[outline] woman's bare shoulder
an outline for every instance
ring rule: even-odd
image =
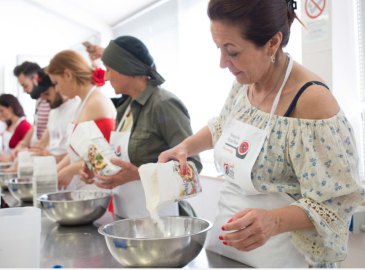
[[[98,91],[95,91],[90,97],[88,101],[87,101],[83,110],[80,116],[79,122],[89,121],[94,120],[105,118],[115,118],[116,116],[116,111],[114,106],[111,100],[103,94]]]
[[[325,119],[330,118],[334,116],[338,113],[340,109],[337,101],[333,95],[331,91],[322,85],[317,84],[313,83],[313,84],[307,87],[298,100],[297,104],[290,117],[305,119]],[[305,83],[314,81],[323,83],[325,86],[326,84],[322,78],[310,71],[303,67],[299,65],[296,76],[298,78],[300,78],[298,85],[303,86]]]

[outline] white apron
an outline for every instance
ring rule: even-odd
[[[48,127],[49,137],[49,150],[52,150],[52,154],[56,155],[60,155],[64,154],[64,148],[60,146],[63,139],[63,135],[62,126],[60,122],[61,121],[55,121],[53,122],[49,122],[47,126]]]
[[[258,128],[233,119],[234,112],[240,99],[236,104],[225,125],[221,136],[214,149],[215,159],[223,169],[225,176],[225,180],[218,205],[219,207],[219,212],[215,220],[214,225],[207,243],[207,249],[248,265],[254,267],[264,268],[293,267],[307,268],[308,266],[304,258],[295,248],[292,244],[287,233],[283,233],[272,237],[267,241],[265,245],[249,252],[242,252],[232,247],[224,245],[223,241],[219,240],[219,236],[228,232],[220,229],[231,219],[233,215],[247,208],[251,208],[271,210],[288,206],[295,201],[289,195],[282,193],[261,193],[256,190],[252,183],[251,176],[251,172],[267,136],[270,122],[276,110],[282,90],[291,72],[293,64],[293,60],[289,55],[290,59],[283,84],[280,89],[276,97],[272,108],[270,118],[264,131]]]
[[[34,119],[33,132],[32,137],[30,143],[30,145],[35,145],[39,140],[37,136],[37,131],[38,119],[38,115],[36,114],[34,114]]]
[[[37,112],[39,106],[42,101],[41,100],[39,104],[38,102],[38,105],[36,109],[36,113],[34,115],[34,119],[33,132],[32,137],[30,143],[30,145],[32,145],[36,144],[39,140],[37,136],[38,117]]]
[[[141,180],[136,180],[117,187],[113,189],[113,196],[114,210],[116,215],[121,218],[132,218],[149,217],[150,213],[146,208],[146,203],[145,196]],[[119,159],[123,161],[130,162],[128,151],[128,148],[131,132],[111,132],[110,143]],[[178,216],[178,203],[173,204],[159,211],[158,212],[160,216]],[[122,127],[125,120],[130,111],[130,105],[126,111],[116,130],[119,131]]]
[[[70,145],[70,139],[75,127],[80,114],[82,111],[87,101],[91,95],[97,88],[97,86],[94,86],[88,93],[77,111],[73,122],[68,124],[67,129],[67,135],[68,139],[67,146],[67,151],[69,155],[71,164],[75,163],[81,160],[81,159],[73,150]],[[90,190],[101,189],[96,186],[97,185],[91,184],[87,184],[80,179],[80,175],[76,174],[73,178],[66,190],[78,190],[82,189],[86,190]]]
[[[8,154],[6,155],[11,155],[12,148],[11,150],[9,145],[10,141],[13,136],[16,129],[21,122],[27,118],[24,116],[20,118],[19,119],[15,125],[13,130],[14,131],[10,132],[6,130],[5,130],[3,134],[3,153]]]

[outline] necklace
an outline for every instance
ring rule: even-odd
[[[262,100],[257,107],[256,107],[254,111],[252,107],[253,107],[252,103],[253,99],[254,83],[253,86],[253,87],[251,91],[251,96],[250,109],[250,113],[243,118],[246,119],[250,118],[253,113],[257,110],[258,110],[259,107],[270,94],[275,88],[279,82],[285,70],[285,68],[287,64],[288,60],[288,55],[286,58],[286,61],[282,71],[279,78],[276,83],[273,87],[268,93]]]

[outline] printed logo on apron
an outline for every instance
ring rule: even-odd
[[[235,134],[231,133],[226,142],[224,146],[223,145],[223,150],[224,150],[232,154],[234,149],[236,153],[236,157],[240,159],[244,159],[247,155],[248,152],[250,148],[250,142],[247,140],[239,141],[241,140],[240,136]]]
[[[224,167],[224,171],[226,175],[233,179],[234,179],[234,163],[233,165],[226,163],[225,163],[223,167]]]
[[[121,157],[121,146],[120,145],[116,148],[115,153],[117,157]]]

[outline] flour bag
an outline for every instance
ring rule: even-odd
[[[18,178],[28,178],[33,176],[33,172],[34,158],[36,157],[32,156],[35,153],[33,152],[27,151],[23,151],[18,153]]]

